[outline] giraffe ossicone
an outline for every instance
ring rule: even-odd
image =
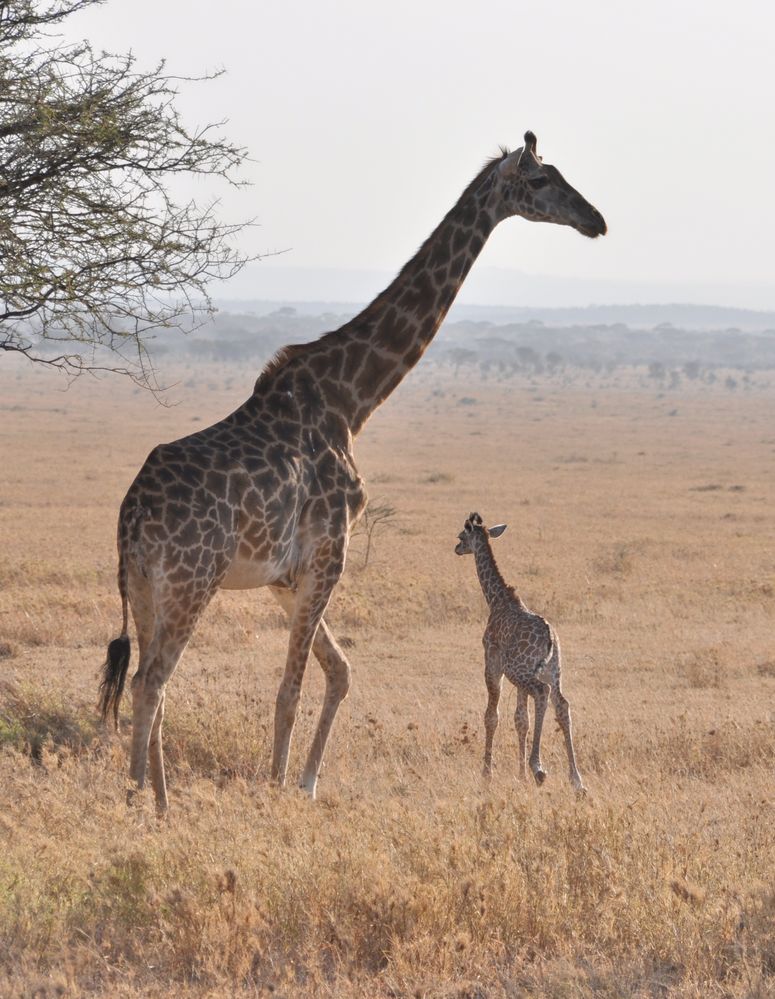
[[[100,690],[100,713],[116,717],[129,662],[128,605],[136,625],[140,663],[132,680],[133,716],[130,774],[134,789],[143,788],[148,763],[158,810],[168,808],[161,739],[166,687],[197,622],[217,589],[269,586],[289,616],[290,636],[285,669],[276,700],[271,775],[284,784],[303,675],[311,649],[325,673],[326,685],[321,713],[302,775],[301,785],[314,797],[324,751],[337,710],[350,685],[350,666],[323,619],[332,592],[343,571],[350,534],[366,506],[366,491],[353,455],[353,440],[373,412],[419,360],[436,333],[472,265],[496,225],[510,216],[570,226],[590,238],[607,232],[602,215],[537,155],[535,136],[527,132],[524,146],[512,153],[505,150],[481,169],[449,212],[391,284],[351,321],[311,343],[285,348],[263,369],[248,400],[217,424],[151,451],[121,505],[118,528],[118,583],[123,609],[122,634],[110,644]]]
[[[539,756],[543,721],[549,697],[553,703],[558,726],[563,732],[569,767],[569,779],[576,791],[584,795],[585,789],[577,767],[572,737],[570,707],[561,690],[561,651],[558,637],[550,623],[528,609],[512,586],[507,585],[498,567],[489,540],[498,537],[506,530],[506,524],[487,529],[479,513],[472,513],[466,520],[454,552],[459,555],[474,554],[478,578],[489,608],[489,615],[483,638],[485,661],[485,682],[488,694],[485,722],[484,776],[492,774],[492,747],[499,716],[498,708],[504,675],[517,689],[515,720],[519,753],[518,777],[526,779],[526,745],[529,726],[528,696],[534,700],[534,729],[529,764],[535,780],[540,786],[547,777]]]

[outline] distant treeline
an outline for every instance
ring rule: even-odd
[[[761,371],[775,368],[775,329],[753,334],[736,329],[704,331],[682,329],[665,322],[652,329],[633,329],[623,324],[599,325],[550,326],[535,322],[492,326],[488,324],[464,322],[448,325],[445,336],[430,348],[438,356],[459,364],[460,351],[475,351],[477,361],[502,362],[533,370],[556,369],[567,366],[596,370],[635,367],[661,366],[667,369],[679,368],[696,369],[731,368],[746,371]]]
[[[472,365],[509,372],[552,373],[571,367],[607,372],[624,367],[645,367],[655,379],[677,368],[690,379],[715,369],[734,369],[749,373],[775,369],[775,328],[754,332],[733,327],[726,329],[685,329],[664,321],[651,329],[635,328],[622,323],[561,325],[537,320],[501,323],[467,320],[447,321],[431,346],[426,360],[458,369]],[[306,342],[342,325],[350,316],[331,313],[304,314],[288,305],[266,314],[219,312],[211,322],[186,336],[165,331],[149,344],[152,354],[190,360],[249,363],[258,368],[285,344]]]

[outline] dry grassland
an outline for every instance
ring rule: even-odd
[[[775,687],[775,399],[699,388],[660,398],[654,391],[458,382],[423,364],[368,425],[356,450],[373,499],[396,506],[397,516],[377,529],[369,565],[362,569],[363,538],[357,539],[328,618],[349,647],[355,682],[332,735],[316,804],[268,783],[272,708],[287,639],[281,614],[266,592],[223,593],[214,601],[171,683],[165,736],[171,788],[171,818],[158,825],[149,798],[131,812],[124,807],[125,742],[100,739],[94,715],[97,670],[121,620],[115,577],[114,530],[119,502],[149,448],[223,416],[249,391],[253,373],[223,368],[191,376],[171,394],[181,403],[167,410],[124,384],[83,380],[65,394],[51,373],[6,368],[0,390],[0,996],[453,996],[763,997],[775,993],[775,730],[773,710]],[[502,569],[530,606],[554,620],[564,645],[566,693],[573,709],[579,765],[591,795],[577,802],[566,780],[561,738],[548,718],[543,750],[550,777],[542,789],[515,782],[514,693],[504,689],[493,782],[482,781],[484,687],[480,639],[486,616],[472,560],[453,556],[455,537],[470,509],[511,525],[498,546]],[[292,771],[299,773],[322,693],[320,669],[311,661],[292,749]]]

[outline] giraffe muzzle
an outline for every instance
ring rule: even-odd
[[[601,213],[593,208],[591,215],[591,221],[587,224],[578,227],[580,232],[584,235],[590,238],[596,238],[607,233],[607,225]]]

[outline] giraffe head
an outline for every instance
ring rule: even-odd
[[[544,163],[537,153],[537,140],[535,134],[529,131],[524,136],[525,146],[512,153],[506,153],[496,166],[493,193],[496,205],[497,221],[516,215],[532,221],[549,222],[572,227],[587,237],[594,238],[607,232],[607,226],[601,213],[570,185],[555,167]]]
[[[463,530],[458,536],[458,543],[455,548],[455,553],[459,555],[471,554],[475,552],[478,544],[487,539],[500,537],[506,529],[506,524],[496,525],[488,529],[484,524],[481,516],[474,512],[466,519]]]

